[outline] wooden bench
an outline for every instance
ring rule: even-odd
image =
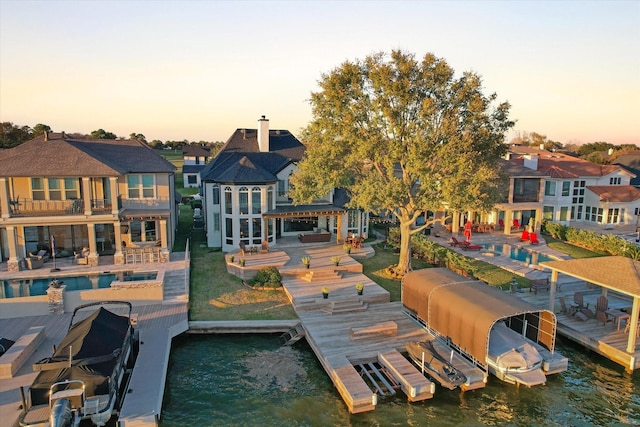
[[[533,291],[536,295],[538,290],[548,290],[550,289],[550,285],[549,280],[548,278],[544,279],[534,279],[530,280],[530,287],[529,292]]]
[[[378,324],[366,327],[356,328],[351,327],[350,332],[350,339],[353,341],[372,337],[381,335],[392,336],[397,336],[397,332],[398,328],[397,324],[393,321],[388,321],[386,322],[378,323]]]
[[[5,379],[12,378],[14,375],[45,339],[45,326],[40,326],[36,327],[32,327],[13,344],[0,358],[0,379]]]

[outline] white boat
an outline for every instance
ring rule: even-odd
[[[34,370],[39,372],[29,390],[28,397],[23,403],[24,412],[19,420],[20,426],[27,427],[45,426],[52,427],[78,426],[82,420],[90,420],[95,426],[102,426],[107,423],[117,409],[120,400],[127,369],[133,366],[137,337],[131,321],[131,304],[127,302],[109,301],[87,304],[77,307],[73,314],[68,332],[51,357],[42,360],[33,365]],[[128,306],[128,316],[121,316],[106,309],[101,305],[115,305]],[[83,310],[100,306],[84,319],[74,323],[77,314]]]
[[[406,345],[407,352],[414,363],[425,370],[427,374],[440,384],[440,385],[452,390],[465,384],[467,379],[464,373],[460,371],[447,359],[448,355],[441,354],[429,340],[424,342],[411,342]]]
[[[508,383],[529,386],[541,385],[546,383],[546,376],[543,370],[543,359],[532,343],[510,328],[503,322],[497,322],[490,332],[487,360],[489,371],[499,379]]]

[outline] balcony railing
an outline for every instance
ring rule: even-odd
[[[19,201],[10,203],[11,212],[11,216],[15,217],[46,216],[54,216],[77,215],[84,214],[84,200],[80,199],[72,200],[43,200],[21,199]],[[109,200],[99,199],[91,199],[92,213],[96,214],[111,213],[111,204]]]

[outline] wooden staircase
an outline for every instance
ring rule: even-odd
[[[336,300],[332,301],[320,309],[322,311],[329,314],[340,314],[366,311],[368,308],[368,304],[360,299],[354,300],[354,299],[347,300]]]
[[[308,282],[317,281],[321,281],[341,279],[343,276],[343,271],[337,270],[324,269],[320,270],[310,270],[303,274],[299,276],[300,279]]]
[[[294,344],[304,337],[306,333],[301,324],[297,324],[295,328],[283,334],[280,338],[283,340],[284,344],[289,346]]]

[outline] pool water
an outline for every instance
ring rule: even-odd
[[[536,265],[541,262],[553,261],[557,261],[557,259],[537,252],[522,248],[517,247],[507,244],[492,244],[484,243],[479,245],[487,250],[509,256],[511,259],[530,265]]]
[[[55,277],[60,281],[65,285],[67,291],[72,291],[105,288],[109,288],[112,281],[135,281],[152,280],[157,277],[157,272],[143,272],[121,271],[122,272],[88,274],[75,276],[59,276]],[[45,295],[50,283],[54,277],[50,277],[46,278],[26,279],[12,279],[0,280],[0,290],[2,293],[1,298],[6,298],[36,296]]]

